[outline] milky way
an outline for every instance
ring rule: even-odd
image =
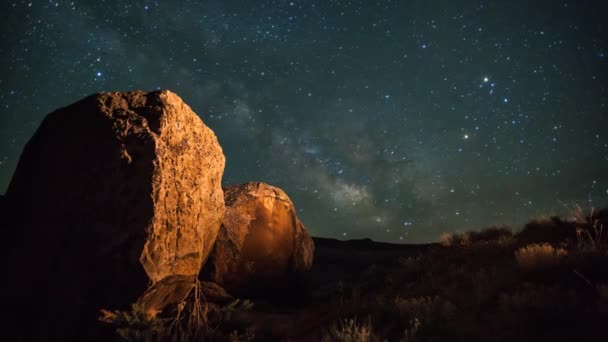
[[[495,224],[508,224],[517,229],[527,218],[566,212],[574,203],[587,207],[608,206],[608,30],[603,1],[117,1],[3,1],[0,61],[0,193],[5,191],[23,146],[48,112],[96,92],[111,91],[170,89],[180,95],[217,134],[227,157],[224,185],[259,180],[284,188],[296,205],[300,216],[313,235],[342,238],[369,238],[393,242],[420,242],[436,240],[440,232],[473,229]]]

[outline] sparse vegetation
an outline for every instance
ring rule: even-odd
[[[297,290],[287,293],[285,298],[301,299],[289,305],[257,298],[255,310],[251,301],[236,300],[222,306],[208,306],[205,334],[198,341],[265,341],[269,340],[354,341],[455,341],[478,340],[505,341],[592,341],[603,332],[603,324],[608,318],[608,256],[603,228],[607,215],[592,211],[565,220],[555,217],[530,222],[521,232],[514,234],[506,227],[493,227],[477,232],[447,235],[441,244],[392,248],[370,242],[322,244],[317,240],[316,264],[312,271]],[[115,318],[120,334],[139,341],[144,336],[157,336],[159,327],[166,329],[168,316],[161,316],[150,322],[135,307],[132,313]],[[134,334],[133,328],[148,331],[149,335]]]
[[[479,231],[470,231],[463,233],[445,233],[440,236],[440,244],[445,247],[456,246],[467,246],[472,244],[489,243],[509,243],[513,235],[511,229],[505,226],[500,226],[498,227],[489,227]]]
[[[130,311],[121,311],[117,310],[113,311],[105,310],[101,310],[102,316],[100,320],[106,323],[111,323],[115,328],[118,335],[125,341],[161,341],[165,336],[167,321],[149,315],[144,308],[136,304],[133,304]]]
[[[578,240],[578,246],[580,250],[597,253],[602,253],[608,251],[608,234],[604,231],[604,227],[608,222],[608,215],[605,211],[596,212],[593,208],[588,216],[584,212],[578,205],[573,212],[573,221],[576,225],[576,232]]]
[[[136,342],[143,341],[148,342],[159,341],[203,341],[207,340],[218,341],[252,341],[255,337],[255,327],[239,318],[239,314],[253,309],[253,303],[248,300],[237,299],[223,306],[207,303],[201,293],[200,282],[198,282],[185,301],[169,308],[161,315],[151,315],[141,305],[133,304],[130,311],[110,310],[101,310],[100,321],[113,326],[117,334],[123,341]]]
[[[374,334],[371,321],[368,319],[361,322],[354,318],[350,318],[348,319],[343,319],[333,324],[321,339],[322,342],[373,342],[380,341],[378,337]]]
[[[557,265],[568,253],[565,249],[559,248],[555,248],[549,244],[532,244],[519,249],[514,252],[517,262],[522,268],[530,270],[549,267]]]

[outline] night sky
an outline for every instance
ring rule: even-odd
[[[96,1],[3,1],[0,5],[0,194],[5,192],[21,151],[46,114],[95,92],[169,89],[181,96],[217,135],[227,157],[224,185],[260,180],[283,188],[295,203],[300,217],[313,235],[345,239],[366,237],[388,242],[423,242],[436,240],[441,232],[476,229],[495,224],[508,224],[517,229],[529,218],[565,212],[576,203],[586,207],[608,206],[608,26],[606,1],[542,1],[520,0],[486,1],[365,1]]]

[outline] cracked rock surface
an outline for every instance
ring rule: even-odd
[[[64,310],[76,316],[80,313],[95,315],[91,310],[103,307],[112,309],[125,303],[135,302],[145,289],[170,276],[196,277],[214,245],[224,214],[224,199],[221,182],[225,164],[225,157],[215,135],[179,96],[167,90],[150,92],[116,92],[96,94],[49,114],[24,149],[5,199],[18,209],[16,213],[22,226],[14,241],[24,241],[7,254],[21,261],[12,272],[22,277],[24,284],[43,282],[49,290],[42,294],[46,306],[73,306],[72,310]],[[17,283],[14,290],[29,291]]]

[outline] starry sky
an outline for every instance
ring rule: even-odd
[[[608,206],[608,26],[606,1],[450,0],[370,1],[366,0],[256,1],[217,0],[213,1],[6,1],[0,3],[0,194],[6,190],[21,151],[46,114],[94,92],[169,89],[181,96],[217,135],[227,157],[224,185],[260,180],[283,188],[294,201],[298,214],[313,235],[346,239],[367,237],[380,241],[414,243],[436,240],[441,232],[460,231],[505,223],[517,229],[530,217],[564,213],[575,204],[598,207]]]

